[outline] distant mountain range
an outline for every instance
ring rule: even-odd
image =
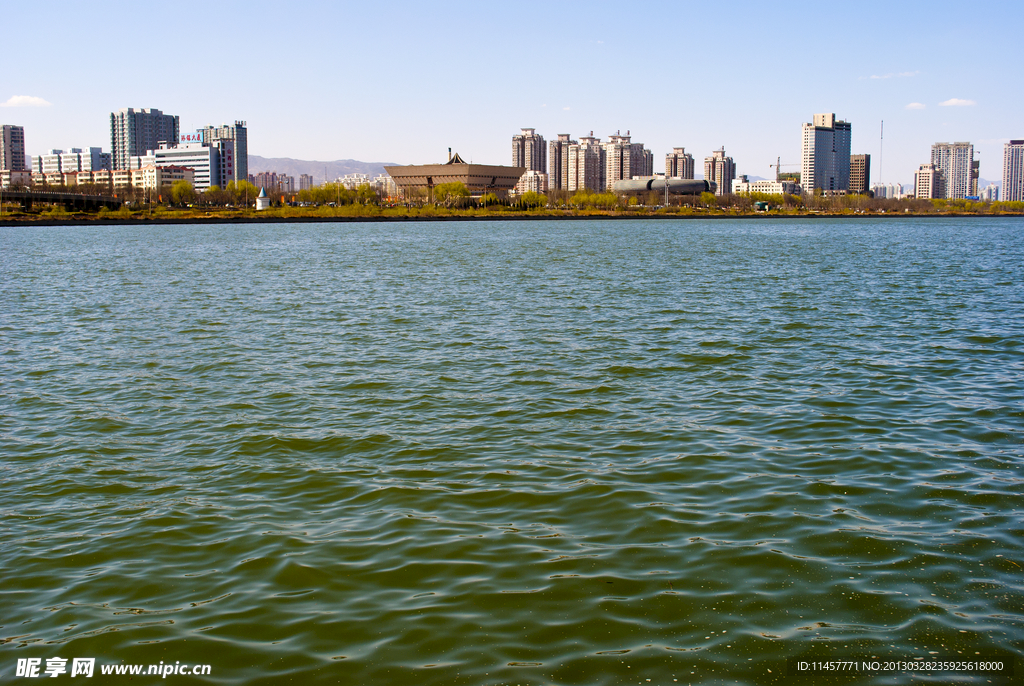
[[[385,173],[384,166],[397,164],[393,162],[363,162],[354,160],[316,161],[299,160],[290,158],[266,158],[249,153],[248,158],[248,169],[250,174],[256,174],[262,172],[274,172],[295,177],[297,186],[300,175],[307,174],[312,176],[316,185],[322,184],[326,179],[332,181],[337,178],[348,174],[359,173],[367,174],[372,177]]]

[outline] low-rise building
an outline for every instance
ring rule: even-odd
[[[394,198],[398,196],[398,187],[394,180],[387,174],[381,174],[373,179],[373,184],[377,191],[382,197],[389,198]]]
[[[871,192],[876,199],[899,199],[904,197],[902,186],[899,184],[886,184],[876,183],[871,186]]]
[[[757,193],[773,195],[787,195],[785,194],[797,195],[802,192],[799,184],[790,181],[758,180],[749,182],[746,175],[742,175],[738,178],[733,180],[731,190],[732,194],[744,194]]]
[[[32,185],[32,175],[30,171],[22,169],[23,170],[0,170],[0,187],[4,188],[19,187],[28,187]]]
[[[111,171],[111,180],[113,189],[115,193],[131,189],[132,184],[132,174],[134,170],[126,169],[121,169]]]
[[[131,182],[133,187],[144,190],[150,190],[160,192],[167,192],[176,182],[184,180],[195,186],[195,172],[190,168],[172,165],[163,167],[151,165],[137,170],[131,170]]]
[[[371,183],[371,179],[369,175],[362,173],[353,173],[338,178],[335,183],[338,183],[342,185],[347,189],[354,190],[363,185],[368,185]]]
[[[520,178],[515,187],[515,193],[522,194],[527,192],[546,193],[548,189],[548,174],[531,170],[527,170]]]

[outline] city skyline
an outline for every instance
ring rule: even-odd
[[[286,13],[268,3],[220,3],[239,25],[212,44],[159,20],[156,9],[112,1],[72,7],[43,1],[7,10],[14,33],[9,50],[34,57],[8,73],[0,99],[1,122],[25,127],[28,155],[75,146],[108,145],[109,113],[124,107],[154,108],[180,116],[182,132],[241,118],[248,120],[250,152],[263,156],[318,160],[393,160],[406,164],[444,161],[448,147],[477,162],[496,163],[508,159],[508,135],[529,126],[553,141],[562,132],[578,138],[591,130],[602,139],[627,128],[659,158],[682,146],[699,159],[724,146],[736,161],[737,173],[771,178],[777,156],[785,164],[800,164],[800,126],[812,112],[835,112],[854,125],[851,153],[872,155],[871,182],[910,182],[935,141],[972,141],[985,179],[1000,179],[1003,143],[1020,137],[1022,94],[1005,83],[1005,71],[984,67],[1013,60],[1014,51],[1009,28],[1024,17],[1023,8],[1008,2],[995,3],[991,21],[969,24],[970,63],[933,48],[945,39],[964,40],[959,6],[944,2],[895,7],[875,2],[855,12],[829,6],[807,13],[779,13],[760,4],[743,2],[720,9],[689,4],[663,8],[633,18],[645,31],[624,31],[597,23],[583,35],[568,35],[562,28],[622,9],[609,3],[526,4],[521,7],[538,21],[509,30],[505,11],[458,2],[422,6],[395,2],[382,22],[380,10],[363,4],[316,4]],[[118,33],[119,27],[144,24],[154,40],[176,41],[186,54],[206,56],[195,63],[130,61],[100,87],[67,68],[63,54],[36,48],[58,6],[66,22],[86,32]],[[492,78],[465,71],[452,80],[437,70],[450,38],[491,56],[508,71]],[[791,68],[800,52],[835,53],[835,25],[858,38],[857,60],[833,60],[819,76],[801,75]],[[702,70],[699,55],[712,52],[724,33],[733,45],[756,46],[765,54],[737,54],[735,70]],[[659,45],[677,41],[678,26],[686,26],[692,57],[680,56],[677,68],[667,68]],[[591,64],[590,71],[545,68],[524,72],[522,57],[540,50],[547,64]],[[251,57],[266,43],[296,58],[249,67]],[[210,14],[205,5],[185,1],[179,22]],[[777,76],[743,67],[751,59],[777,65]],[[648,48],[652,56],[626,60],[616,58],[626,48]],[[340,65],[329,76],[299,64]],[[879,150],[880,121],[885,120],[885,148]],[[425,66],[412,74],[405,65],[412,60]],[[339,53],[337,32],[347,39]],[[373,69],[347,65],[372,62]],[[241,57],[246,68],[230,67]]]

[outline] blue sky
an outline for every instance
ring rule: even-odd
[[[510,137],[526,126],[551,139],[559,133],[607,135],[626,130],[653,150],[657,170],[672,146],[684,146],[699,161],[723,145],[741,173],[768,177],[777,156],[786,164],[800,162],[800,125],[816,112],[832,112],[853,123],[853,153],[871,153],[873,180],[910,182],[917,165],[927,161],[934,141],[972,141],[985,179],[1000,179],[1003,141],[1024,137],[1024,91],[1014,74],[1022,54],[1017,29],[1024,19],[1024,3],[1002,0],[975,7],[953,2],[875,2],[822,4],[675,2],[634,4],[603,2],[309,2],[291,5],[265,2],[178,2],[171,5],[118,1],[36,2],[5,5],[6,64],[0,84],[0,123],[24,125],[30,155],[54,148],[109,146],[109,112],[125,107],[154,107],[181,117],[182,130],[239,119],[248,121],[250,153],[269,157],[421,163],[444,160],[449,146],[474,162],[510,163]],[[885,120],[884,154],[879,175],[879,124]]]

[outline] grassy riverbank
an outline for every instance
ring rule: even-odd
[[[1016,216],[1024,214],[1024,203],[976,203],[962,204],[932,203],[913,207],[885,209],[845,207],[814,209],[803,207],[782,207],[760,212],[734,207],[667,207],[624,206],[609,208],[545,208],[523,209],[502,205],[485,208],[448,208],[431,205],[390,207],[371,204],[352,204],[340,206],[300,207],[280,206],[257,212],[251,208],[180,208],[161,205],[139,208],[124,207],[117,211],[70,212],[59,206],[51,208],[38,208],[28,211],[7,206],[0,218],[1,224],[39,223],[43,224],[80,223],[135,223],[139,222],[182,223],[277,221],[332,221],[461,219],[634,218],[825,217],[944,216]]]

